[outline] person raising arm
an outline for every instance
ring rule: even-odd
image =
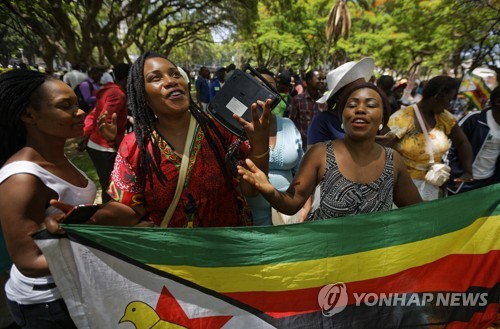
[[[109,195],[113,200],[105,204],[91,218],[92,223],[110,225],[137,225],[142,218],[157,226],[170,227],[190,227],[239,226],[252,224],[243,196],[257,193],[253,187],[245,181],[237,182],[236,171],[230,171],[238,159],[225,156],[237,138],[217,123],[196,105],[190,97],[187,80],[177,66],[165,57],[159,54],[148,52],[139,57],[130,69],[127,87],[128,106],[134,118],[134,131],[124,138],[118,151],[108,190]],[[268,171],[270,100],[252,105],[252,123],[234,116],[243,126],[249,139],[250,150],[245,142],[237,151],[236,157],[251,157],[264,172]],[[176,193],[180,173],[185,175],[184,182]],[[257,113],[257,106],[264,108],[261,118]],[[183,170],[182,160],[185,156],[187,165]],[[166,217],[167,211],[172,203],[171,213]],[[187,213],[194,209],[194,214]]]
[[[390,106],[377,87],[368,83],[353,86],[346,94],[347,96],[340,102],[341,116],[345,133],[345,139],[316,144],[306,153],[297,174],[286,192],[280,192],[274,189],[263,172],[258,169],[250,159],[246,160],[247,168],[240,166],[238,169],[244,180],[250,183],[279,211],[291,215],[300,209],[319,184],[320,194],[319,206],[313,209],[307,220],[323,219],[392,209],[393,202],[399,207],[415,204],[422,201],[398,153],[375,142],[377,132],[386,120]]]

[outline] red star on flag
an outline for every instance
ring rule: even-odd
[[[233,316],[213,316],[194,318],[190,319],[175,298],[166,287],[163,287],[156,307],[156,311],[161,320],[167,321],[188,328],[220,328],[228,322]]]

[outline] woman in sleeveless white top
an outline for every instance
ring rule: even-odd
[[[56,176],[33,162],[27,161],[15,161],[4,166],[0,171],[0,184],[12,176],[16,175],[27,174],[35,176],[45,185],[56,192],[59,196],[60,201],[71,204],[90,204],[94,202],[96,193],[96,185],[87,177],[85,173],[79,170],[82,175],[87,178],[88,182],[87,186],[83,187],[75,186]],[[45,285],[52,286],[53,280],[51,276],[45,276],[33,278],[23,275],[14,264],[11,269],[10,278],[5,287],[7,298],[18,303],[23,304],[46,303],[61,298],[57,287],[45,290],[32,289],[38,285]],[[61,213],[59,209],[49,206],[45,212],[45,216]]]
[[[422,201],[399,154],[383,147],[375,142],[378,131],[382,129],[388,118],[390,106],[378,88],[372,84],[364,83],[351,86],[344,94],[345,96],[339,103],[345,136],[344,140],[316,144],[307,151],[296,176],[286,192],[280,192],[272,187],[265,174],[257,169],[249,159],[247,162],[248,168],[239,167],[239,172],[245,180],[254,185],[275,209],[286,214],[292,214],[298,211],[314,191],[317,185],[321,185],[319,208],[313,210],[309,219],[322,219],[390,209],[392,201],[399,207],[410,205]],[[334,195],[328,192],[332,186],[342,187],[345,193]],[[380,200],[373,196],[378,192],[372,190],[383,192],[391,191]]]
[[[21,328],[75,328],[71,318],[51,275],[46,259],[29,234],[38,230],[46,217],[62,212],[50,205],[50,200],[54,199],[70,204],[95,203],[96,186],[84,173],[76,168],[64,155],[65,142],[69,138],[81,137],[83,133],[84,112],[78,108],[76,97],[72,89],[63,82],[35,71],[14,70],[0,75],[0,147],[0,218],[6,245],[13,262],[10,274],[10,278],[5,287],[9,310],[13,318]]]

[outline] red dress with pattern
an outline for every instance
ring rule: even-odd
[[[250,214],[245,201],[238,188],[238,182],[234,179],[232,185],[228,185],[218,164],[215,155],[204,136],[202,129],[198,127],[195,136],[191,150],[187,175],[184,188],[175,211],[167,227],[188,227],[188,218],[186,211],[189,193],[194,200],[196,205],[197,215],[194,221],[194,226],[213,227],[241,226],[250,224]],[[136,142],[136,135],[132,132],[124,138],[119,148],[108,192],[113,199],[124,204],[131,206],[144,205],[147,211],[149,219],[157,225],[161,223],[166,211],[174,196],[177,183],[179,170],[182,159],[174,153],[166,142],[162,138],[159,144],[162,154],[161,169],[168,181],[162,184],[153,174],[153,188],[148,181],[143,190],[142,179],[139,168],[140,164],[139,149]],[[235,136],[224,129],[220,129],[229,144],[235,140]],[[249,153],[248,143],[244,143],[239,150],[241,156],[247,157]],[[151,153],[152,147],[150,141],[147,147]]]

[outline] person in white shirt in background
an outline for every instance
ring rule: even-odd
[[[113,75],[113,71],[110,69],[106,71],[105,71],[102,76],[100,80],[100,84],[104,86],[107,83],[111,82],[115,82],[115,79]]]
[[[459,124],[469,141],[472,147],[473,157],[472,169],[474,180],[469,182],[454,183],[454,178],[460,177],[463,172],[463,169],[457,155],[456,147],[452,145],[447,155],[448,163],[451,168],[451,178],[448,182],[447,191],[448,195],[461,193],[483,187],[489,185],[500,183],[500,163],[499,159],[500,153],[500,85],[492,91],[490,98],[490,105],[480,111],[471,112],[460,121]]]
[[[63,81],[69,85],[70,85],[73,90],[78,84],[79,84],[88,78],[87,74],[82,72],[82,68],[81,65],[77,64],[72,64],[72,69],[63,76]]]

